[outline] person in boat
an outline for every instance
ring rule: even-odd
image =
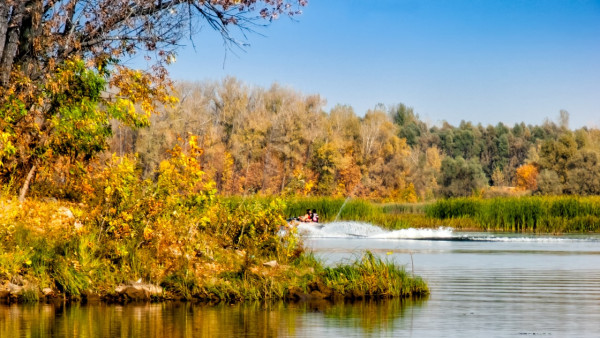
[[[306,212],[306,213],[304,216],[300,216],[298,219],[299,221],[304,222],[311,222],[313,217],[312,214],[311,209],[307,209]]]
[[[317,223],[319,222],[319,217],[316,211],[316,209],[312,209],[312,217],[311,221]]]

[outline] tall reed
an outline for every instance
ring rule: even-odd
[[[530,196],[528,197],[502,197],[490,199],[470,198],[451,199],[439,200],[426,208],[426,215],[440,220],[461,219],[466,219],[474,221],[484,230],[546,232],[551,233],[600,231],[600,197],[596,196],[585,197],[573,196]]]
[[[307,209],[315,209],[319,215],[320,222],[331,222],[335,220],[339,213],[339,220],[370,222],[391,229],[399,229],[411,227],[435,226],[431,223],[436,220],[426,218],[424,212],[424,205],[417,205],[413,207],[406,204],[378,204],[362,199],[350,199],[344,205],[345,199],[324,197],[309,197],[307,198],[294,198],[286,200],[286,208],[285,213],[290,217],[296,217],[304,214]]]
[[[367,250],[362,257],[351,264],[341,265],[334,267],[329,267],[324,269],[324,277],[326,285],[335,291],[344,294],[351,294],[358,298],[368,297],[399,297],[422,296],[429,294],[428,287],[421,278],[412,276],[406,272],[404,268],[392,262],[385,261]]]
[[[495,231],[561,233],[570,232],[600,232],[600,196],[522,196],[520,197],[499,197],[487,199],[474,197],[445,199],[426,204],[380,204],[360,199],[351,199],[344,205],[344,199],[323,197],[294,198],[286,200],[285,214],[289,217],[303,215],[306,209],[316,209],[322,222],[332,222],[340,212],[340,220],[365,221],[390,229],[448,226],[459,229]]]

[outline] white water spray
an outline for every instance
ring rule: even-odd
[[[441,227],[437,229],[414,229],[414,228],[391,231],[385,230],[377,226],[368,223],[360,222],[355,222],[341,221],[318,225],[307,223],[302,223],[298,225],[299,233],[308,238],[362,238],[385,239],[413,239],[436,238],[452,238],[452,229]]]
[[[303,237],[316,239],[317,238],[377,239],[424,240],[459,241],[486,242],[535,242],[539,243],[548,242],[576,242],[580,241],[585,242],[594,241],[598,242],[599,238],[570,238],[546,236],[503,234],[461,233],[455,233],[452,228],[446,227],[441,227],[433,229],[418,229],[412,228],[390,231],[371,224],[362,222],[340,221],[321,224],[309,223],[301,223],[297,225],[298,231]]]
[[[343,209],[348,201],[351,197],[349,195],[345,200],[338,212],[334,220],[334,222],[337,222],[340,215]]]

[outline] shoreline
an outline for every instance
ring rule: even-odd
[[[393,296],[387,295],[370,295],[363,292],[355,292],[344,295],[333,291],[324,291],[329,288],[321,286],[313,286],[308,292],[302,291],[296,287],[290,289],[290,293],[285,298],[272,298],[245,300],[222,300],[211,298],[193,298],[189,299],[175,295],[153,295],[148,297],[132,298],[126,295],[121,295],[107,294],[103,295],[93,294],[82,295],[77,297],[71,297],[61,294],[43,295],[40,290],[40,297],[36,300],[25,299],[20,295],[16,295],[0,296],[0,305],[45,304],[57,304],[61,303],[74,304],[116,304],[120,305],[133,304],[179,302],[214,306],[220,304],[241,304],[247,302],[277,302],[294,303],[320,301],[334,304],[338,302],[347,302],[369,300],[387,300],[391,299],[412,300],[426,300],[429,295],[428,292],[416,295]]]
[[[103,292],[84,290],[78,294],[68,294],[47,287],[43,288],[19,276],[0,285],[0,303],[8,304],[17,303],[54,302],[73,302],[82,303],[93,302],[122,304],[133,302],[154,302],[185,301],[215,304],[223,302],[232,303],[239,303],[247,301],[284,301],[288,302],[322,300],[332,301],[365,300],[394,298],[407,299],[425,299],[429,294],[429,287],[420,277],[411,275],[398,265],[383,260],[366,250],[363,257],[350,264],[322,267],[320,261],[314,260],[319,271],[309,268],[300,279],[291,280],[287,274],[281,278],[267,278],[260,287],[265,287],[268,282],[272,285],[279,282],[281,293],[272,293],[256,294],[252,297],[244,297],[243,287],[238,285],[237,293],[228,294],[208,285],[199,287],[194,294],[183,295],[158,285],[140,281],[117,285]],[[213,277],[213,283],[221,282],[232,287],[225,276]],[[286,269],[294,276],[300,276],[301,270],[296,267]],[[252,275],[242,278],[251,279]],[[277,269],[276,265],[270,269]]]

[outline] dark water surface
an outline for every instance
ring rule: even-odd
[[[388,259],[396,261],[428,281],[432,295],[423,301],[369,301],[331,304],[327,302],[254,304],[209,306],[179,303],[113,305],[98,304],[94,305],[0,305],[0,337],[266,337],[289,336],[312,337],[502,337],[546,336],[561,337],[600,337],[600,236],[553,237],[549,236],[497,235],[485,233],[455,233],[448,229],[430,230],[414,230],[390,232],[356,223],[340,223],[319,229],[305,228],[307,245],[326,261],[332,263],[354,259],[367,249]]]

